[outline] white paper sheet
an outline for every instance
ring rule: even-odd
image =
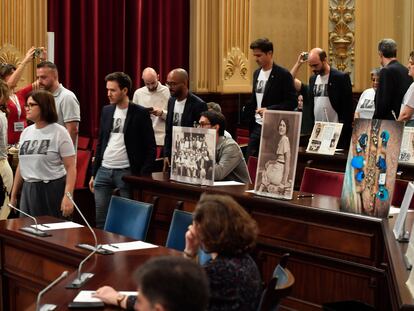
[[[74,222],[69,221],[67,222],[50,223],[42,224],[38,224],[38,229],[43,231],[54,230],[64,229],[77,228],[84,227],[84,226]],[[36,227],[35,225],[31,225],[31,227]]]
[[[234,181],[215,181],[214,184],[214,186],[228,186],[239,185],[243,185],[245,184],[240,182]]]
[[[414,183],[410,182],[407,187],[402,203],[401,202],[400,212],[397,217],[393,230],[396,239],[398,239],[401,234],[405,234],[405,232],[401,232],[404,230],[404,225],[406,217],[406,215],[414,193]]]
[[[101,299],[96,298],[91,295],[96,292],[92,290],[83,290],[78,293],[78,294],[74,299],[73,301],[76,302],[101,302]],[[119,291],[119,293],[120,293],[127,296],[135,296],[137,295],[137,291]]]
[[[103,244],[100,246],[104,248],[115,252],[137,250],[143,249],[154,248],[159,247],[156,245],[152,244],[141,241],[135,241],[131,242],[115,243],[107,244]]]

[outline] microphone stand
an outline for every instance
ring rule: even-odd
[[[20,228],[20,230],[31,234],[40,237],[45,237],[50,236],[52,235],[48,233],[39,229],[38,228],[38,224],[36,218],[21,210],[9,203],[8,206],[9,207],[19,212],[33,220],[35,224],[35,228],[28,226],[30,227],[24,227]]]
[[[78,247],[85,248],[92,251],[85,259],[81,261],[78,268],[77,277],[73,282],[67,285],[66,288],[76,289],[81,287],[86,281],[95,275],[91,273],[80,273],[84,263],[91,257],[101,249],[101,245],[98,245],[97,237],[94,231],[74,201],[72,196],[70,192],[66,192],[65,196],[66,195],[74,206],[78,212],[89,229],[92,233],[94,239],[95,245],[93,246],[86,244],[79,244]],[[104,250],[106,254],[114,252],[108,250]]]
[[[41,306],[40,305],[40,301],[43,294],[50,289],[64,278],[66,278],[68,275],[68,271],[64,271],[61,275],[45,288],[41,291],[39,293],[37,297],[36,307],[36,311],[44,311],[55,310],[55,309],[57,306],[53,304],[45,304]]]

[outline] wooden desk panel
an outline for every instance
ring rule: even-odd
[[[187,210],[191,211],[202,193],[207,192],[232,195],[257,221],[260,232],[255,257],[265,281],[269,280],[274,268],[282,254],[286,252],[292,253],[288,268],[294,273],[297,284],[285,305],[300,310],[320,310],[323,303],[341,300],[357,299],[375,306],[380,310],[390,310],[390,305],[385,288],[385,274],[384,261],[386,257],[382,227],[382,220],[374,218],[340,212],[339,199],[326,196],[316,196],[312,198],[298,199],[295,192],[293,201],[275,200],[244,192],[250,187],[245,186],[211,187],[200,187],[168,181],[168,176],[158,173],[153,173],[152,178],[129,176],[124,179],[132,185],[135,200],[148,200],[148,193],[159,196],[163,204],[162,211],[163,217],[157,217],[157,207],[153,220],[151,237],[160,244],[165,243],[165,238],[171,219],[166,219],[166,215],[171,215],[177,201],[182,200]]]
[[[52,237],[41,238],[29,235],[19,230],[22,226],[32,225],[31,219],[21,218],[5,221],[0,221],[1,268],[2,300],[2,310],[21,310],[34,309],[34,305],[38,292],[67,270],[72,274],[62,281],[58,288],[54,289],[44,297],[43,301],[56,303],[62,307],[58,310],[66,310],[67,303],[73,300],[80,290],[68,290],[63,287],[76,277],[79,263],[88,255],[88,251],[75,247],[80,243],[94,244],[93,237],[87,227],[51,231]],[[82,289],[94,289],[105,284],[110,284],[121,289],[134,290],[135,286],[132,279],[132,274],[135,269],[149,258],[153,256],[166,255],[180,255],[179,252],[161,247],[150,249],[116,253],[112,255],[95,255],[88,260],[81,271],[90,272],[96,274]],[[124,242],[131,241],[129,238],[96,229],[96,235],[100,244]],[[38,217],[38,223],[56,222],[60,220],[51,217]]]

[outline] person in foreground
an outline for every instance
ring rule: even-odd
[[[73,205],[65,193],[69,192],[73,194],[76,177],[75,149],[70,136],[66,128],[56,123],[58,119],[53,95],[47,91],[41,90],[30,93],[25,106],[27,118],[35,123],[23,131],[20,138],[19,163],[16,171],[10,203],[16,207],[18,194],[21,189],[20,209],[33,216],[49,215],[54,217],[69,216],[73,213]]]
[[[147,311],[151,310],[160,311],[202,311],[206,310],[208,299],[208,281],[204,272],[197,264],[180,257],[165,256],[152,258],[144,264],[136,271],[135,276],[137,284],[138,296],[125,296],[109,286],[104,286],[96,290],[94,297],[101,299],[105,304],[115,305],[128,310]]]
[[[203,266],[209,280],[210,289],[209,310],[256,310],[261,294],[261,278],[256,264],[248,253],[255,247],[258,231],[257,224],[243,208],[230,196],[203,194],[200,199],[193,214],[193,223],[189,228],[186,234],[186,246],[183,254],[190,259],[195,258],[200,248],[211,255],[212,259]]]

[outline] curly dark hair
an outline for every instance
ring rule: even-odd
[[[203,194],[200,199],[194,211],[193,218],[196,225],[200,240],[203,246],[205,251],[209,253],[214,252],[221,254],[234,255],[244,253],[250,251],[255,247],[258,233],[257,223],[251,217],[232,197],[224,195]]]

